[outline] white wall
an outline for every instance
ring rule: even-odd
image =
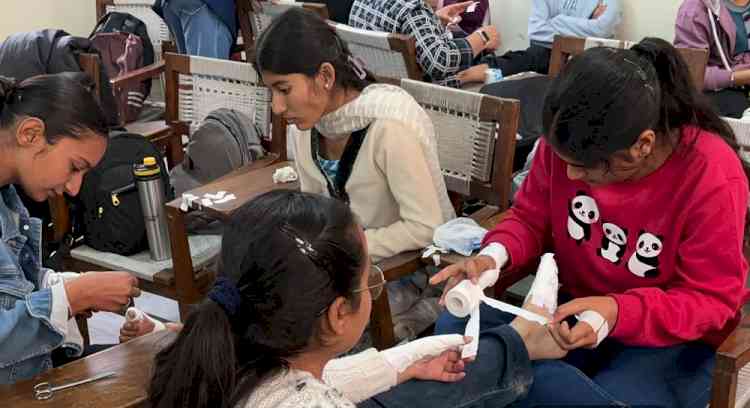
[[[674,24],[678,8],[683,0],[621,0],[624,5],[624,13],[623,22],[619,29],[621,39],[638,40],[646,36],[654,36],[663,38],[671,42],[674,36]],[[528,45],[528,19],[532,0],[490,0],[491,6],[491,21],[499,30],[503,43],[502,51],[513,49],[525,49]]]
[[[96,22],[95,13],[95,0],[1,0],[4,12],[0,14],[0,41],[13,32],[27,31],[45,28],[61,28],[74,35],[87,36]],[[620,28],[621,38],[631,40],[638,40],[647,35],[658,36],[671,41],[674,35],[674,20],[681,0],[621,0],[624,4],[624,21]],[[492,23],[498,27],[503,40],[503,50],[512,49],[522,49],[528,46],[527,31],[531,0],[490,0],[492,7]]]
[[[5,39],[9,35],[13,33],[48,28],[63,29],[71,34],[84,37],[88,36],[96,23],[95,10],[95,0],[0,0],[2,7],[2,13],[0,13],[0,41]]]

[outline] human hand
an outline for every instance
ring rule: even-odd
[[[474,3],[474,0],[467,1],[458,3],[443,7],[439,9],[435,12],[438,17],[443,25],[446,26],[454,24],[458,24],[461,20],[461,16],[472,3]]]
[[[455,286],[465,279],[469,279],[476,284],[483,272],[493,269],[499,269],[503,267],[504,263],[500,265],[496,265],[492,257],[484,255],[480,255],[468,259],[456,264],[451,265],[443,269],[430,279],[430,284],[435,285],[447,280],[442,297],[441,295],[440,304],[444,304],[446,294]]]
[[[81,275],[76,279],[65,281],[64,284],[70,307],[71,314],[76,315],[89,310],[108,311],[118,313],[123,312],[130,302],[132,298],[140,296],[137,279],[126,272],[89,272]]]
[[[460,352],[453,350],[443,352],[438,356],[426,358],[416,362],[404,372],[404,376],[410,379],[428,380],[446,382],[455,382],[459,381],[465,377],[465,366],[466,362],[462,360]]]
[[[120,328],[119,343],[124,343],[138,337],[151,333],[156,328],[156,323],[149,318],[142,318],[144,319],[132,320],[127,319]]]
[[[606,11],[607,9],[607,5],[600,1],[598,5],[592,14],[590,19],[597,19],[603,15]]]
[[[399,346],[394,347],[381,351],[382,355],[386,360],[399,374],[399,380],[409,380],[414,372],[409,370],[414,365],[422,360],[428,360],[439,356],[448,351],[457,351],[464,345],[469,343],[472,339],[456,334],[450,335],[440,335],[424,337]]]
[[[481,64],[469,68],[457,74],[457,79],[463,84],[473,83],[478,82],[484,82],[485,80],[486,70],[490,67],[486,64]]]
[[[166,329],[177,332],[182,329],[182,324],[178,323],[162,323],[153,319],[145,313],[131,306],[126,313],[126,320],[121,327],[119,339],[121,344],[152,332]]]
[[[483,32],[486,36],[488,40],[484,46],[484,50],[489,51],[495,51],[499,47],[501,43],[500,36],[495,27],[490,25],[480,28],[475,32]]]
[[[596,346],[598,341],[597,333],[591,325],[584,321],[580,321],[571,328],[563,319],[588,311],[593,311],[598,313],[603,317],[609,328],[613,328],[617,320],[619,309],[617,302],[613,297],[607,296],[596,296],[576,299],[563,305],[559,306],[555,313],[553,321],[550,325],[552,334],[561,347],[567,350],[571,350],[583,347],[592,348]]]

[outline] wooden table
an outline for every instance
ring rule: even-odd
[[[147,389],[151,376],[153,360],[156,353],[175,339],[176,333],[167,330],[147,335],[48,371],[30,380],[20,382],[13,385],[0,385],[0,404],[4,407],[22,408],[31,407],[49,407],[62,408],[66,407],[85,408],[103,407],[112,408],[143,407],[147,394]],[[33,398],[33,386],[41,382],[48,381],[55,386],[91,377],[111,370],[117,373],[114,377],[57,392],[50,400],[38,401]]]
[[[261,194],[274,190],[280,189],[299,190],[299,182],[283,183],[277,184],[273,182],[273,174],[278,169],[289,166],[294,167],[294,163],[289,161],[275,162],[274,157],[254,162],[250,165],[244,166],[229,173],[210,183],[186,192],[186,194],[191,194],[200,197],[207,193],[212,194],[222,191],[235,195],[236,199],[220,204],[214,204],[210,207],[200,207],[199,199],[191,205],[191,210],[201,210],[211,215],[221,218],[227,218],[237,209]],[[166,206],[178,209],[181,203],[181,197],[170,202]]]

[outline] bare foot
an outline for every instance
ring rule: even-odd
[[[510,324],[519,334],[522,338],[527,349],[530,360],[549,359],[558,359],[564,357],[567,353],[556,341],[549,330],[548,326],[526,320],[520,317],[516,317]],[[542,308],[529,303],[526,303],[523,308],[546,317],[551,320],[552,316]]]

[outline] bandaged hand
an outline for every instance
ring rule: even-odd
[[[425,380],[432,380],[446,382],[454,382],[464,378],[464,362],[460,357],[460,348],[472,340],[459,334],[432,336],[418,339],[406,344],[388,349],[381,352],[386,361],[398,372],[399,383],[413,378]]]
[[[470,258],[462,262],[448,266],[442,270],[430,279],[430,284],[435,285],[447,281],[439,304],[444,304],[445,297],[448,292],[462,281],[468,279],[477,284],[484,271],[495,269],[501,269],[507,264],[509,257],[506,249],[502,244],[496,243],[492,243],[483,249],[478,256]]]
[[[554,338],[563,349],[570,350],[581,348],[593,348],[599,345],[616,323],[619,311],[619,307],[615,299],[609,296],[596,296],[576,299],[558,307],[554,315],[554,321],[549,325]],[[578,316],[578,322],[572,327],[564,320],[570,316]]]

